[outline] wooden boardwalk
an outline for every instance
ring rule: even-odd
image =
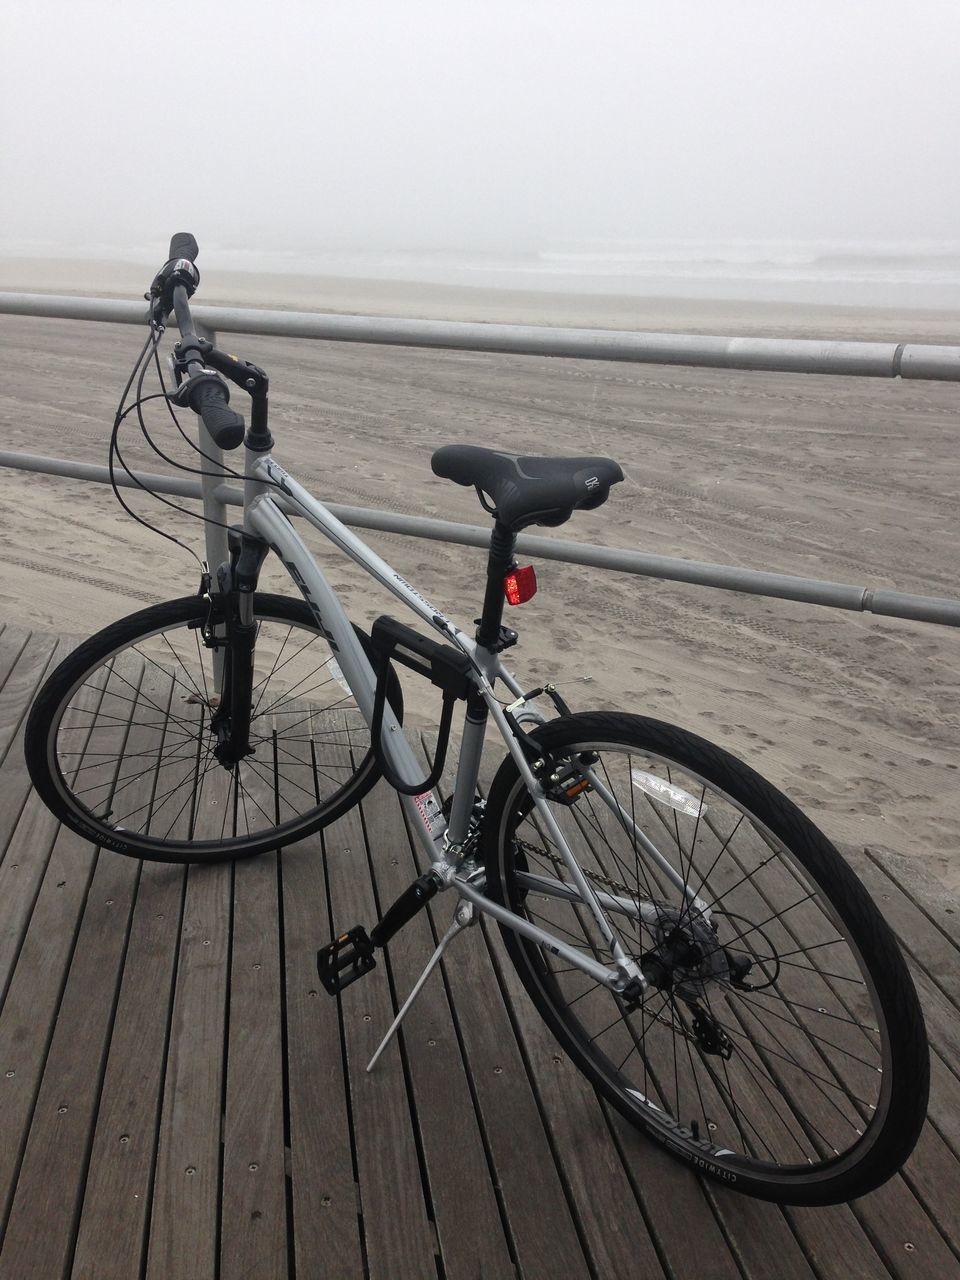
[[[374,1074],[363,1068],[448,920],[450,900],[417,917],[391,944],[388,961],[336,1001],[319,990],[314,951],[339,926],[368,922],[414,877],[417,868],[395,795],[384,787],[320,836],[283,853],[231,866],[182,870],[102,854],[57,824],[31,792],[22,757],[22,724],[33,693],[63,642],[7,624],[0,642],[0,1280],[132,1280],[255,1280],[496,1278],[764,1280],[774,1277],[952,1280],[960,1275],[960,908],[900,861],[851,849],[850,856],[908,950],[925,1007],[934,1055],[930,1120],[904,1174],[861,1201],[831,1209],[783,1210],[702,1182],[610,1114],[558,1050],[517,984],[494,930],[481,926],[457,941]]]

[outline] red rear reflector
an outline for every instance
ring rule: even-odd
[[[504,586],[507,602],[511,605],[517,605],[525,602],[532,598],[538,588],[534,567],[529,565],[522,567],[518,567],[505,577]]]

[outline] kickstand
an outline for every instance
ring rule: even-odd
[[[430,975],[439,962],[446,948],[458,934],[475,922],[476,918],[475,908],[468,901],[461,901],[456,910],[453,922],[441,939],[438,945],[367,1066],[366,1071],[371,1072],[390,1041],[398,1029]]]

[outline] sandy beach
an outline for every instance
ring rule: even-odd
[[[481,524],[488,521],[471,493],[431,475],[429,457],[442,443],[475,443],[517,452],[610,454],[628,477],[599,511],[575,515],[558,537],[932,595],[960,596],[956,527],[960,508],[960,462],[955,445],[959,389],[946,384],[701,370],[230,336],[228,348],[268,369],[277,458],[322,499]],[[555,678],[574,707],[618,707],[677,721],[742,756],[799,802],[833,839],[895,850],[916,859],[954,890],[960,889],[960,647],[954,630],[542,562],[539,595],[510,619],[522,634],[513,665],[532,684]],[[960,315],[520,293],[209,272],[202,285],[202,301],[363,313],[678,331],[956,342]],[[48,630],[81,636],[149,602],[194,592],[197,578],[189,556],[124,516],[107,487],[0,470],[5,556],[0,585],[0,617]],[[2,316],[5,375],[0,393],[0,434],[5,448],[104,464],[115,404],[144,336],[133,328]],[[448,614],[465,623],[478,613],[482,553],[433,542],[373,533],[370,543]],[[0,260],[0,288],[138,298],[151,274],[141,266],[62,265]],[[316,541],[319,558],[358,622],[366,623],[395,603]],[[201,526],[140,498],[136,509],[202,546]],[[152,415],[158,439],[188,465],[195,463],[160,412]],[[130,461],[161,471],[132,428],[125,436]],[[272,567],[266,583],[286,589]]]

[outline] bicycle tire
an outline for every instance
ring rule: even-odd
[[[202,644],[199,629],[209,613],[207,603],[197,595],[142,609],[89,638],[63,660],[36,695],[25,730],[25,757],[34,787],[51,811],[67,826],[93,842],[122,854],[163,862],[217,862],[247,857],[286,846],[334,820],[363,797],[380,777],[366,725],[337,667],[333,653],[305,601],[259,592],[254,597],[254,617],[258,624],[251,732],[256,752],[230,771],[216,763],[210,719],[215,710],[211,651]],[[402,720],[401,688],[391,668],[387,697]],[[355,630],[376,672],[380,662],[364,632]]]
[[[532,734],[549,763],[596,753],[593,775],[620,807],[618,812],[593,785],[567,805],[550,805],[581,866],[621,934],[625,949],[655,982],[633,1003],[591,980],[540,944],[501,924],[506,949],[524,987],[558,1041],[599,1092],[630,1122],[700,1172],[752,1196],[784,1203],[818,1205],[845,1202],[877,1187],[901,1167],[916,1143],[926,1114],[930,1059],[919,1001],[896,941],[872,900],[836,850],[796,806],[743,762],[691,733],[652,719],[620,713],[585,713],[557,719]],[[604,964],[612,957],[532,803],[513,758],[506,757],[491,787],[482,837],[488,894]],[[712,913],[708,921],[642,850],[638,829],[648,836]]]

